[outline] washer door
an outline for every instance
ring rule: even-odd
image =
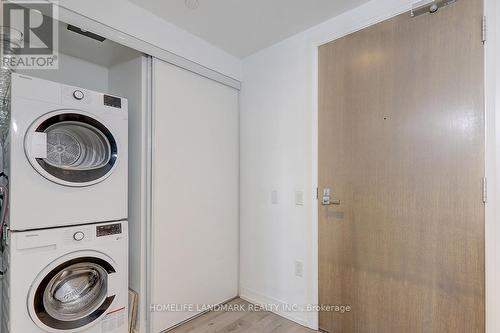
[[[97,323],[98,320],[104,316],[106,312],[112,305],[115,295],[109,295],[113,287],[109,285],[110,275],[115,274],[115,270],[109,262],[97,257],[84,257],[70,260],[44,272],[38,285],[32,288],[30,298],[30,314],[34,322],[41,328],[49,331],[58,332],[67,330],[73,332],[85,329]]]
[[[118,153],[117,144],[115,139],[108,127],[88,114],[77,110],[60,110],[46,115],[35,122],[27,132],[25,142],[25,149],[27,157],[34,168],[44,177],[58,184],[69,186],[87,186],[95,184],[107,178],[112,172],[116,164]]]

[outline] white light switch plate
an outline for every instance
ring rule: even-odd
[[[303,277],[304,270],[303,263],[300,261],[296,261],[295,264],[295,276],[299,277]]]
[[[274,205],[280,204],[279,203],[278,191],[277,190],[273,190],[271,193],[271,203]]]
[[[304,204],[304,191],[300,190],[299,190],[295,192],[295,205],[298,206],[303,206]]]

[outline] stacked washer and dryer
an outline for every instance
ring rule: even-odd
[[[128,112],[126,99],[22,75],[12,74],[10,142],[6,150],[7,164],[5,172],[9,178],[9,195],[8,230],[5,234],[3,257],[2,333],[82,332],[87,333],[128,333],[127,309],[128,295],[128,236],[127,231],[128,153]]]

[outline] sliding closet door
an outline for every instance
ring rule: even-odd
[[[237,296],[238,292],[239,139],[238,126],[238,91],[214,81],[155,59],[153,71],[153,141],[152,220],[151,303],[157,306],[152,314],[151,328],[153,333],[161,332],[199,314],[198,304],[217,304]],[[166,311],[173,304],[180,306],[195,304],[194,308],[187,311],[177,308]]]

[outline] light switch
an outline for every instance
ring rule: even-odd
[[[303,206],[304,204],[304,191],[300,190],[299,190],[295,192],[295,205],[298,206]]]
[[[271,203],[274,205],[280,204],[279,203],[278,191],[277,190],[273,190],[271,193]]]
[[[296,261],[295,264],[295,276],[299,277],[303,277],[304,271],[304,267],[303,262],[299,261]]]

